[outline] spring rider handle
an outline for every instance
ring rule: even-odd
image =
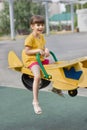
[[[44,78],[51,79],[53,77],[47,73],[43,65],[42,64],[42,63],[40,59],[40,54],[38,54],[40,53],[36,54],[36,58],[39,64],[42,71],[44,75]],[[53,57],[56,63],[58,61],[55,55],[51,50],[50,53]]]

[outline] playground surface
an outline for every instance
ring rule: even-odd
[[[43,112],[41,115],[37,115],[34,113],[31,101],[32,101],[32,93],[29,91],[23,89],[4,87],[0,87],[0,130],[46,130],[87,130],[87,102],[87,97],[75,96],[77,97],[72,98],[65,94],[64,97],[61,97],[56,94],[49,92],[40,91],[39,95],[40,101],[41,107],[42,105]]]

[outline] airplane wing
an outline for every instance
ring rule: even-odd
[[[59,61],[54,64],[52,64],[45,66],[45,68],[50,75],[52,75],[53,86],[56,88],[64,90],[71,90],[79,87],[83,87],[87,86],[87,68],[86,70],[87,66],[87,57],[83,57],[81,58],[80,58],[68,61]]]

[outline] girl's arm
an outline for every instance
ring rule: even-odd
[[[42,49],[32,49],[31,47],[27,46],[25,46],[25,52],[27,55],[31,55],[39,53],[42,55],[46,54],[45,53]]]

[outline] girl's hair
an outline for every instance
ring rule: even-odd
[[[31,17],[30,24],[40,23],[45,24],[45,21],[43,16],[37,15],[35,15]]]

